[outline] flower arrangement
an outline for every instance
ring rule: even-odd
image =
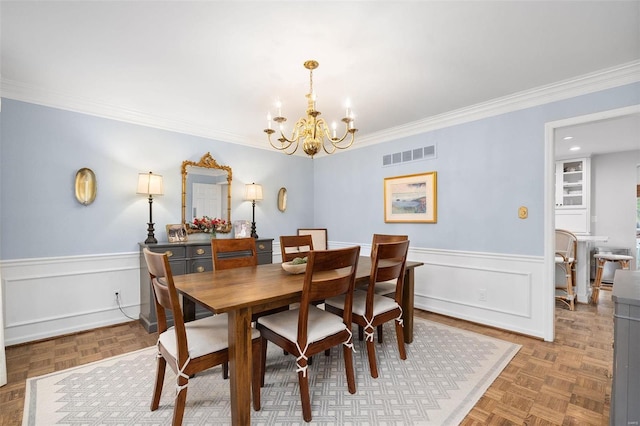
[[[218,218],[211,218],[207,216],[204,216],[200,218],[194,218],[193,222],[189,225],[191,229],[207,233],[215,234],[217,230],[226,225],[226,220]]]

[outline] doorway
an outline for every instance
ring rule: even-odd
[[[555,266],[554,257],[555,249],[554,245],[555,237],[555,170],[556,136],[561,129],[593,122],[598,122],[620,117],[631,116],[640,116],[640,105],[633,106],[551,122],[545,124],[545,175],[544,192],[545,196],[544,221],[544,271],[545,292],[544,315],[545,319],[544,328],[544,340],[553,341],[555,333],[555,301],[554,294]],[[610,151],[614,151],[614,140],[606,146]],[[635,147],[637,148],[637,141]]]

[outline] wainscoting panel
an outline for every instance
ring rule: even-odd
[[[544,338],[544,309],[543,304],[546,293],[552,298],[553,291],[543,286],[544,256],[520,256],[490,253],[466,252],[409,247],[408,259],[423,262],[424,266],[415,269],[415,307],[424,310],[537,337]],[[358,243],[350,243],[330,241],[329,248],[347,247]],[[369,255],[371,248],[371,244],[361,244],[362,255]]]
[[[128,316],[137,319],[140,311],[139,268],[139,256],[137,252],[111,255],[80,256],[6,261],[1,262],[2,274],[2,284],[4,289],[5,345],[11,345],[122,322],[131,321],[118,308],[115,297],[116,290],[120,293],[121,307]]]
[[[128,316],[138,319],[140,311],[140,278],[139,253],[130,253],[5,261],[1,262],[4,299],[5,345],[11,345],[123,322],[130,321],[116,306],[114,294],[117,289],[121,295],[121,305]],[[420,309],[543,338],[543,303],[545,291],[543,284],[543,257],[521,256],[413,248],[409,249],[409,259],[426,264],[416,269],[415,306]],[[273,263],[280,263],[280,247],[274,240]],[[347,247],[358,243],[330,242],[329,248]],[[370,244],[361,244],[361,253],[368,256]]]
[[[442,250],[415,249],[410,252],[411,260],[422,261],[425,265],[416,269],[415,306],[421,309],[542,338],[544,337],[544,328],[543,304],[546,290],[543,285],[543,274],[544,264],[543,257],[506,255],[468,252],[457,252]]]

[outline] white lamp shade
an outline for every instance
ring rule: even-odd
[[[159,175],[150,172],[148,173],[140,173],[139,175],[137,191],[138,194],[151,195],[164,195],[163,182],[163,177]]]
[[[262,186],[259,184],[252,183],[254,184],[246,184],[245,189],[245,200],[254,201],[261,200],[263,199],[263,195]]]

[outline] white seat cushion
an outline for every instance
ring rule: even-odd
[[[376,294],[374,294],[373,311],[373,315],[376,316],[394,309],[398,308],[399,306],[394,299]],[[365,291],[359,290],[354,292],[354,296],[352,312],[360,316],[364,316],[365,314],[367,292]],[[342,310],[344,309],[344,296],[338,296],[336,297],[325,300],[325,304],[329,305]]]
[[[385,281],[379,282],[375,284],[375,290],[374,290],[376,294],[384,295],[395,292],[397,283],[397,280],[388,280],[390,281]]]
[[[347,329],[341,317],[318,308],[312,305],[309,307],[308,330],[308,334],[307,339],[308,343],[319,341],[326,337],[340,332]],[[258,318],[258,323],[293,342],[297,342],[299,309],[293,309]]]
[[[594,258],[612,261],[625,260],[632,260],[633,258],[632,256],[604,253],[600,253],[598,254],[594,254]]]
[[[214,352],[228,348],[228,318],[226,313],[225,313],[185,323],[189,355],[193,359]],[[159,335],[159,341],[170,353],[175,358],[177,358],[177,341],[173,326],[167,330]],[[251,339],[259,338],[259,332],[256,330],[252,329]]]

